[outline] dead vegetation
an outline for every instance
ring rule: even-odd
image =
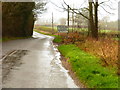
[[[67,33],[57,33],[53,35],[60,35],[62,38],[62,43],[67,44],[75,44],[81,49],[96,56],[101,58],[101,62],[99,62],[103,65],[102,66],[106,67],[110,66],[111,67],[117,67],[119,63],[118,62],[118,45],[119,45],[117,40],[114,39],[108,35],[108,37],[106,34],[106,37],[102,36],[104,37],[100,36],[98,40],[96,40],[90,37],[88,37],[83,33],[79,32],[75,31],[77,32],[70,32],[69,34]]]
[[[106,67],[108,66],[113,67],[117,67],[118,63],[118,41],[114,40],[111,38],[104,38],[100,37],[99,40],[95,40],[89,37],[87,37],[77,32],[73,32],[75,33],[71,33],[67,34],[63,33],[59,34],[63,37],[63,43],[68,44],[75,44],[81,49],[96,56],[101,58],[101,62],[99,62],[103,65],[102,66]]]

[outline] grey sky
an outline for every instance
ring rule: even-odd
[[[39,18],[37,22],[51,22],[52,13],[53,11],[54,17],[54,22],[59,22],[59,19],[62,18],[67,18],[67,12],[62,10],[62,9],[59,8],[54,5],[56,5],[60,7],[62,7],[63,1],[64,0],[47,0],[48,2],[47,6],[45,7],[47,7],[47,11],[41,15],[39,15]],[[113,8],[117,10],[112,10],[108,7],[107,7],[104,5],[102,5],[106,10],[112,13],[114,13],[114,15],[110,14],[109,14],[101,7],[99,7],[99,19],[100,19],[105,16],[109,16],[110,18],[110,20],[114,21],[118,19],[118,1],[120,0],[110,0],[113,2],[107,2],[106,4],[111,6]],[[72,8],[74,5],[74,8],[78,8],[87,6],[87,0],[65,0],[66,4],[67,2]],[[105,1],[109,1],[107,0],[99,0],[99,2]],[[54,3],[51,3],[52,2]]]

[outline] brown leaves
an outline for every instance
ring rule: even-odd
[[[85,38],[84,35],[82,35],[76,32],[72,33],[66,34],[61,34],[61,35],[63,38],[63,42],[66,44],[75,44],[81,49],[85,51],[101,58],[101,64],[106,67],[107,66],[117,67],[118,63],[118,41],[116,41],[109,37],[110,38],[99,38],[99,40],[97,40],[97,41],[91,38],[92,37]]]
[[[84,36],[79,34],[80,33],[75,32],[74,33],[70,33],[65,36],[64,39],[64,43],[69,44],[67,43],[72,43],[73,44],[77,42],[84,41],[85,40]]]
[[[85,43],[81,44],[77,44],[80,48],[86,51],[86,47],[87,48],[87,52],[88,52],[95,55],[100,57],[102,61],[102,65],[105,66],[113,66],[111,67],[117,66],[118,58],[118,42],[111,39],[99,39],[98,41],[91,39],[88,38]]]

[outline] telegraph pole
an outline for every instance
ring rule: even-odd
[[[69,9],[69,5],[67,5],[68,7],[68,34],[69,32],[69,13],[70,13]]]
[[[72,12],[72,33],[74,29],[74,12]]]
[[[72,33],[74,30],[74,20],[75,22],[74,17],[74,12],[73,10],[72,12]],[[73,5],[73,9],[74,11],[74,3]]]
[[[52,13],[52,33],[54,33],[54,23],[53,12]]]

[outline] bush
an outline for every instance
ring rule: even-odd
[[[3,37],[25,37],[32,36],[34,23],[34,17],[33,10],[35,7],[35,3],[33,2],[3,2],[2,5],[2,21],[3,19],[2,26],[2,33]]]

